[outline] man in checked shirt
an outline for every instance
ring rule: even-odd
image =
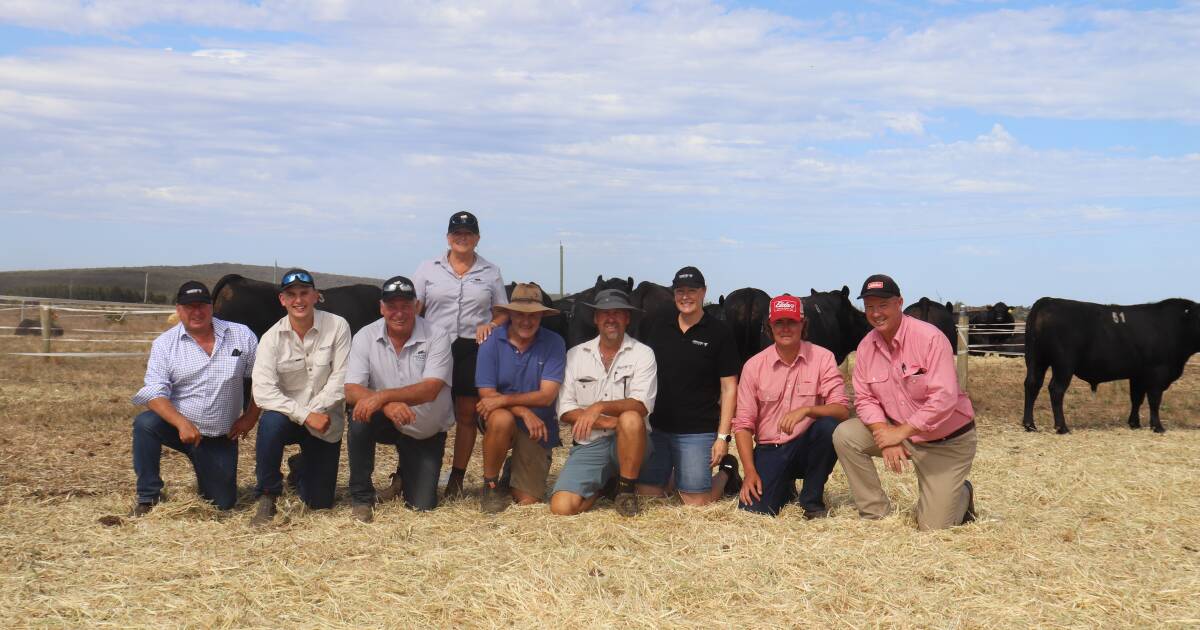
[[[827,511],[823,497],[825,484],[837,461],[831,437],[839,424],[850,415],[842,378],[831,351],[804,340],[805,322],[803,304],[798,298],[786,294],[772,299],[769,304],[769,323],[774,343],[747,361],[743,368],[738,390],[736,411],[732,423],[740,459],[745,469],[739,507],[745,510],[775,516],[789,502],[796,498],[808,519],[826,517]],[[804,479],[797,499],[795,487],[795,479]]]
[[[187,281],[178,289],[175,312],[181,322],[160,335],[152,344],[143,386],[131,400],[136,405],[145,405],[149,408],[134,419],[132,453],[137,482],[137,501],[130,516],[143,516],[159,501],[163,484],[160,474],[162,445],[184,453],[194,468],[201,496],[225,511],[236,503],[237,439],[248,432],[257,421],[259,409],[252,401],[243,412],[244,381],[249,379],[254,365],[257,341],[253,333],[244,325],[212,318],[212,297],[206,286],[198,281]]]
[[[890,502],[883,491],[872,458],[882,457],[888,470],[901,474],[910,458],[917,474],[919,494],[915,512],[919,530],[946,528],[975,520],[973,487],[967,479],[977,450],[973,404],[958,384],[951,344],[935,326],[902,314],[903,302],[897,283],[885,274],[868,276],[858,297],[864,300],[866,317],[874,329],[866,335],[857,348],[853,379],[856,396],[855,404],[859,419],[843,423],[834,434],[834,442],[860,516],[875,520],[890,513]]]

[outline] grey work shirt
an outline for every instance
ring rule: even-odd
[[[570,349],[567,354],[565,375],[559,396],[557,409],[559,418],[571,411],[585,408],[596,402],[632,399],[642,402],[648,411],[645,419],[647,432],[651,430],[648,416],[653,412],[657,391],[657,368],[654,354],[651,348],[626,334],[610,366],[606,371],[600,354],[598,337]],[[615,430],[594,428],[585,440],[577,440],[576,444],[587,444],[603,436],[613,434]]]
[[[454,423],[450,390],[452,367],[449,337],[446,332],[417,316],[411,336],[398,353],[387,335],[385,319],[381,318],[359,330],[353,337],[345,383],[363,386],[374,391],[410,386],[431,378],[440,380],[444,385],[433,401],[410,406],[417,417],[414,421],[399,428],[400,432],[415,439],[424,439],[448,430]]]
[[[295,423],[303,425],[311,412],[328,414],[331,423],[324,434],[306,426],[310,434],[330,443],[340,442],[345,424],[344,384],[351,341],[350,327],[343,317],[316,309],[314,313],[314,324],[301,341],[286,315],[264,333],[259,343],[252,381],[253,398],[260,408],[284,413]]]
[[[418,298],[424,306],[424,317],[435,326],[446,331],[451,341],[457,338],[476,338],[476,328],[492,319],[494,306],[508,304],[507,296],[499,267],[477,254],[474,265],[461,277],[455,274],[446,254],[440,257],[424,262],[417,269],[412,278]]]

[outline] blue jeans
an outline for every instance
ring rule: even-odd
[[[132,434],[132,452],[134,469],[137,477],[136,487],[138,503],[154,504],[158,501],[163,484],[160,474],[162,447],[166,446],[186,455],[194,468],[201,497],[215,504],[218,509],[228,510],[235,504],[237,497],[237,442],[226,437],[203,437],[198,445],[185,445],[180,440],[178,430],[151,410],[140,414],[134,419]]]
[[[349,486],[352,503],[371,505],[375,503],[376,496],[372,480],[375,464],[375,450],[377,443],[396,444],[399,458],[399,472],[402,482],[402,495],[406,505],[417,510],[431,510],[437,506],[437,488],[447,432],[441,432],[424,439],[416,439],[400,433],[391,421],[381,412],[377,412],[366,423],[348,419],[348,453],[350,473]]]
[[[822,417],[815,420],[801,436],[782,444],[756,444],[754,451],[754,465],[762,483],[762,496],[749,504],[739,502],[739,507],[748,511],[776,515],[789,502],[796,498],[795,479],[804,479],[798,501],[805,511],[822,511],[826,509],[823,499],[824,487],[837,461],[837,456],[832,441],[832,434],[840,422],[831,417]]]
[[[712,471],[711,460],[712,446],[716,439],[716,433],[679,434],[655,430],[648,436],[653,445],[653,453],[641,470],[638,482],[647,485],[665,487],[673,470],[675,477],[675,483],[678,490],[685,493],[710,493],[712,485]]]
[[[304,426],[297,424],[284,414],[276,411],[263,411],[259,421],[256,439],[256,490],[259,495],[280,496],[283,488],[283,478],[280,471],[284,447],[289,444],[299,444],[302,456],[298,472],[298,494],[308,507],[315,509],[325,509],[333,506],[342,441],[331,443],[314,436]]]

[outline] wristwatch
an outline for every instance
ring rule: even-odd
[[[718,433],[717,436],[718,440],[722,440],[727,443],[731,443],[732,439],[732,435],[730,434]]]

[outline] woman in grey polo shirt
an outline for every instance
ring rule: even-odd
[[[508,315],[502,310],[493,315],[493,306],[508,304],[500,268],[476,253],[480,236],[477,218],[471,212],[461,211],[450,216],[447,235],[448,250],[445,255],[422,263],[413,277],[418,298],[424,306],[423,318],[449,334],[454,364],[452,389],[456,427],[452,468],[446,489],[447,499],[461,495],[464,475],[476,441],[475,407],[479,400],[474,380],[478,347],[494,329],[507,321]]]

